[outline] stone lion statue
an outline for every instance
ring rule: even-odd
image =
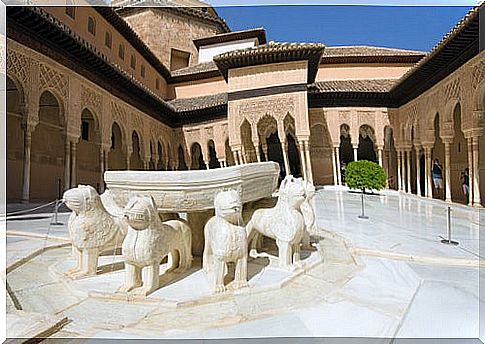
[[[96,190],[92,186],[86,185],[79,185],[78,187],[67,190],[63,195],[63,199],[67,207],[72,210],[68,223],[68,229],[77,263],[76,267],[65,273],[72,278],[77,278],[95,275],[97,271],[99,255],[104,251],[113,250],[120,248],[127,232],[128,225],[122,214],[122,209],[118,207],[107,193],[100,197]],[[109,213],[106,208],[110,209]]]
[[[247,278],[247,239],[245,227],[242,224],[242,204],[241,199],[237,191],[233,190],[219,192],[214,198],[215,215],[205,225],[204,230],[205,246],[203,256],[203,269],[208,276],[214,293],[220,293],[225,291],[224,280],[224,276],[227,270],[227,263],[231,262],[235,263],[235,278],[233,284],[234,289],[248,287]]]
[[[316,190],[314,185],[308,181],[304,181],[305,191],[305,199],[300,206],[300,210],[303,216],[305,225],[305,229],[302,241],[304,248],[310,248],[310,235],[314,235],[317,234],[316,218],[313,203],[313,199],[316,194]]]
[[[172,271],[178,273],[190,269],[192,260],[191,247],[191,229],[183,220],[171,220],[163,222],[159,215],[153,198],[149,196],[132,196],[125,208],[125,216],[129,224],[128,231],[122,247],[123,256],[125,261],[126,277],[124,285],[119,288],[118,292],[130,292],[134,295],[147,296],[159,287],[159,281],[160,263],[167,255],[170,266],[167,272]],[[142,281],[142,269],[146,269],[146,279]]]
[[[248,241],[251,248],[251,255],[255,255],[257,238],[259,234],[275,239],[278,247],[278,259],[280,267],[285,268],[291,268],[293,264],[300,260],[300,243],[303,239],[305,228],[305,221],[300,209],[302,204],[305,200],[305,182],[300,178],[295,178],[290,175],[283,180],[278,191],[278,200],[276,204],[273,208],[256,210],[246,227],[248,237]]]

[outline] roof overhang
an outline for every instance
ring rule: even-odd
[[[228,79],[228,73],[229,69],[260,65],[297,61],[308,61],[307,83],[313,83],[315,79],[318,70],[318,66],[325,47],[322,43],[270,43],[268,44],[252,48],[237,50],[214,56],[214,61],[226,80]]]
[[[257,28],[255,29],[225,33],[198,39],[194,39],[193,41],[195,45],[198,49],[205,46],[231,42],[253,38],[258,40],[259,45],[266,44],[266,34],[264,28]]]

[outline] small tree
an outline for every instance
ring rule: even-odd
[[[379,164],[365,160],[361,160],[359,161],[351,162],[347,167],[345,172],[346,180],[346,184],[352,189],[358,189],[362,190],[361,201],[362,199],[362,214],[358,217],[363,218],[369,218],[364,215],[364,194],[366,189],[380,190],[384,188],[386,183],[386,175],[384,170]]]

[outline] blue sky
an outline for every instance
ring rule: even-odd
[[[233,31],[242,30],[257,27],[265,27],[268,40],[292,42],[322,42],[329,46],[344,45],[368,45],[429,51],[469,10],[470,6],[348,6],[314,5],[310,6],[298,5],[248,6],[233,6],[217,7],[217,3],[211,2]]]

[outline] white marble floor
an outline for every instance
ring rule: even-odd
[[[53,337],[59,338],[74,337],[121,338],[219,338],[284,336],[295,337],[326,337],[477,338],[479,322],[479,247],[484,238],[479,238],[480,210],[452,205],[453,240],[459,241],[460,245],[450,246],[440,243],[440,236],[446,236],[446,204],[391,192],[366,196],[365,202],[368,221],[357,218],[360,213],[360,195],[331,187],[327,187],[317,193],[315,205],[319,227],[344,239],[354,256],[355,264],[341,263],[337,251],[335,264],[317,266],[280,289],[260,294],[234,295],[213,303],[176,308],[160,304],[142,304],[94,298],[74,293],[49,275],[53,266],[69,256],[70,248],[55,248],[29,260],[6,276],[14,294],[25,309],[31,312],[48,313],[66,316],[72,321]],[[51,228],[48,219],[9,221],[6,229],[48,236],[54,231],[56,237],[67,237],[66,226]],[[8,237],[7,255],[18,260],[37,247],[42,240],[17,235]],[[105,274],[100,280],[104,281],[111,275]]]

